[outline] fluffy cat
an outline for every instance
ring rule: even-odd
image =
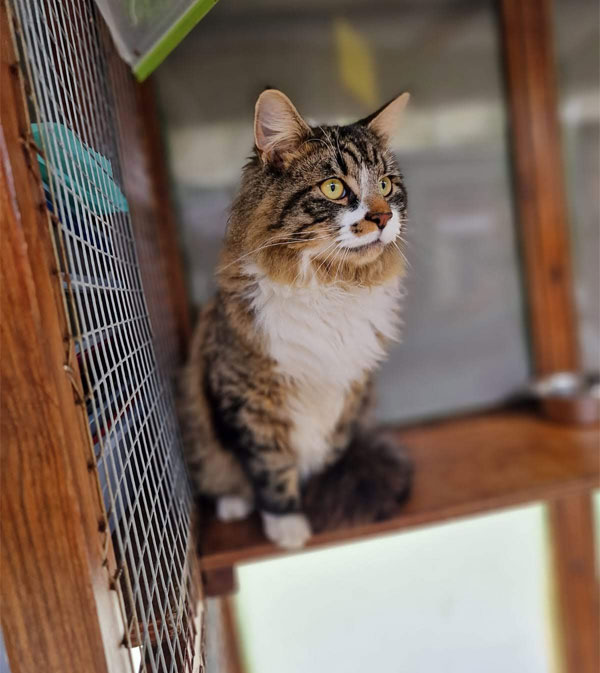
[[[259,96],[255,112],[255,152],[244,168],[241,188],[233,204],[217,276],[218,294],[201,312],[182,382],[182,421],[189,469],[198,493],[216,499],[217,516],[226,521],[244,517],[255,507],[260,510],[266,535],[281,547],[302,547],[312,531],[343,523],[363,522],[387,516],[408,493],[411,469],[406,461],[366,428],[373,370],[385,355],[386,344],[398,335],[397,311],[404,260],[397,242],[406,217],[406,194],[402,178],[387,144],[409,95],[404,93],[367,118],[351,125],[309,127],[283,92],[268,89]]]

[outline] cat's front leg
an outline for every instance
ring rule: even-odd
[[[296,462],[292,456],[276,450],[266,452],[264,447],[247,462],[247,467],[254,485],[257,503],[262,515],[264,531],[267,537],[276,544],[286,549],[297,549],[303,547],[311,535],[309,522],[301,510],[300,487],[300,477]]]
[[[311,532],[308,521],[301,510],[300,476],[297,458],[289,443],[289,422],[281,414],[281,400],[276,381],[266,375],[262,380],[260,370],[251,380],[241,373],[246,362],[234,366],[221,360],[211,364],[215,381],[208,380],[205,389],[215,431],[225,453],[235,457],[252,488],[254,504],[261,513],[266,536],[276,544],[289,549],[302,547],[310,536]],[[217,504],[217,513],[222,520],[241,519],[251,508],[237,498],[221,497]]]

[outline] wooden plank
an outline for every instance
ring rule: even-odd
[[[524,257],[532,351],[536,374],[543,375],[567,369],[576,370],[579,366],[579,358],[565,192],[562,166],[554,64],[553,60],[552,7],[550,0],[523,2],[519,0],[501,0],[501,10],[504,28],[504,48],[512,128],[518,213]],[[600,634],[600,620],[596,603],[588,597],[598,591],[592,572],[577,574],[571,570],[579,567],[594,568],[593,528],[591,518],[582,514],[591,510],[590,494],[579,495],[548,503],[551,539],[557,563],[555,569],[561,638],[564,643],[564,670],[568,673],[600,671],[599,649],[590,642],[590,633]],[[587,591],[588,599],[573,600]]]
[[[600,669],[600,633],[597,628],[599,618],[600,598],[594,553],[594,536],[588,534],[594,531],[592,499],[575,496],[558,499],[549,510],[550,522],[554,538],[553,557],[555,575],[562,579],[557,584],[557,597],[560,610],[559,615],[560,648],[566,671],[581,673],[597,673]]]
[[[15,56],[6,4],[0,8],[1,59],[0,208],[2,216],[2,284],[1,361],[2,387],[0,496],[3,514],[1,556],[3,599],[1,623],[12,673],[88,671],[92,673],[127,670],[127,655],[121,646],[124,630],[120,620],[116,593],[109,590],[109,569],[103,566],[105,534],[99,530],[100,496],[95,476],[88,468],[90,445],[84,408],[77,404],[76,389],[80,389],[73,354],[68,348],[64,310],[44,198],[39,179],[35,149],[30,146],[30,130],[19,67]]]
[[[545,421],[525,412],[503,412],[496,414],[458,419],[396,431],[395,436],[406,448],[415,465],[414,487],[411,498],[395,518],[369,525],[326,532],[312,538],[308,544],[311,548],[444,521],[507,507],[578,493],[585,493],[599,484],[598,450],[600,439],[600,428],[571,428]],[[233,566],[238,563],[282,553],[264,538],[258,518],[254,517],[244,522],[222,523],[207,517],[202,534],[202,551],[201,564],[204,570]]]
[[[550,0],[502,0],[503,40],[507,79],[519,228],[525,265],[526,289],[532,352],[536,373],[540,375],[578,368],[578,346],[573,299],[571,264],[560,141],[550,23]]]
[[[209,598],[229,595],[236,592],[238,587],[236,571],[233,567],[220,567],[210,570],[204,570],[202,573],[204,592],[205,596]]]
[[[223,673],[245,673],[247,670],[244,665],[240,645],[240,640],[235,608],[232,596],[226,596],[221,601],[221,612],[224,656],[226,669]]]

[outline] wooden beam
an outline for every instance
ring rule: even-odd
[[[538,375],[576,369],[579,364],[578,346],[573,295],[569,239],[564,190],[551,31],[550,0],[502,0],[503,38],[512,140],[518,222],[525,265],[526,290],[533,360]]]
[[[95,475],[88,468],[91,448],[84,408],[77,403],[80,384],[68,339],[60,279],[57,273],[51,233],[37,166],[36,150],[32,147],[23,84],[12,40],[12,24],[5,3],[0,8],[1,60],[0,66],[1,114],[0,143],[0,175],[2,318],[0,329],[2,395],[0,472],[2,601],[1,622],[11,673],[46,671],[50,673],[104,673],[128,670],[127,652],[120,646],[124,634],[116,593],[110,590],[110,578],[102,548],[106,534],[99,530],[100,495]]]
[[[563,370],[577,370],[580,365],[573,288],[565,189],[563,179],[552,35],[552,5],[550,0],[501,0],[501,11],[504,29],[503,40],[512,129],[517,205],[524,261],[532,352],[536,374],[543,375]],[[600,624],[597,597],[598,587],[593,570],[595,563],[594,532],[590,514],[591,502],[589,492],[548,503],[551,538],[556,563],[555,570],[565,673],[596,673],[600,668],[600,657],[597,646]]]
[[[206,597],[210,598],[226,596],[236,592],[238,588],[237,576],[234,568],[226,566],[202,571],[204,593]]]
[[[600,669],[600,632],[597,628],[600,596],[597,579],[594,552],[594,526],[591,498],[575,496],[562,498],[553,503],[549,510],[550,525],[553,537],[553,560],[555,576],[558,580],[557,588],[560,649],[565,671],[576,673],[597,673]]]
[[[569,428],[539,419],[533,414],[512,412],[494,414],[446,421],[397,431],[394,435],[398,442],[406,446],[415,468],[414,484],[411,498],[394,518],[364,526],[329,531],[311,538],[309,548],[397,531],[508,507],[579,493],[587,493],[600,483],[598,459],[599,429]],[[234,566],[238,563],[283,553],[264,538],[258,516],[242,522],[223,523],[205,516],[203,528],[201,565],[205,571]]]
[[[223,638],[223,646],[226,669],[226,673],[246,673],[240,646],[240,640],[235,609],[232,596],[225,596],[220,602]]]

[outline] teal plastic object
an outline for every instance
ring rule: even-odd
[[[129,212],[129,207],[125,197],[114,179],[112,164],[107,158],[84,144],[74,132],[64,125],[57,123],[46,123],[42,124],[32,124],[33,137],[38,147],[45,147],[54,160],[50,171],[43,157],[38,153],[38,161],[42,178],[45,183],[56,188],[58,183],[62,183],[68,187],[68,195],[71,200],[74,194],[78,195],[86,206],[97,215],[105,215],[112,212]]]

